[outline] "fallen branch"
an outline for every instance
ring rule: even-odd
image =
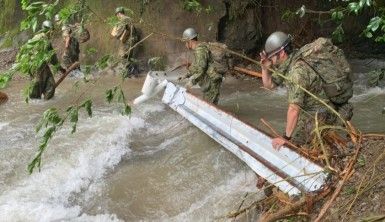
[[[235,70],[251,76],[258,77],[258,78],[262,78],[262,74],[259,72],[254,71],[244,68],[235,66],[234,69]]]
[[[287,206],[281,210],[273,214],[270,214],[262,215],[259,221],[262,222],[272,222],[280,219],[287,218],[288,214],[292,213],[301,209],[301,207],[302,207],[309,202],[309,200],[313,203],[314,203],[321,200],[329,194],[331,190],[330,188],[326,188],[324,191],[316,196],[305,196],[303,197],[298,201],[292,204]]]
[[[69,74],[72,71],[79,67],[80,63],[81,62],[76,62],[74,63],[67,69],[65,73],[62,74],[62,75],[55,84],[55,86],[53,87],[57,88],[61,83]]]
[[[298,201],[291,205],[286,206],[286,207],[279,211],[273,214],[268,214],[261,217],[259,221],[262,222],[271,222],[276,221],[283,218],[286,218],[288,214],[300,209],[306,202],[306,197],[303,197]]]

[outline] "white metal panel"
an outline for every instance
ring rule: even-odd
[[[303,157],[285,146],[278,151],[272,148],[271,141],[269,137],[231,115],[204,101],[189,93],[183,88],[168,82],[163,98],[163,102],[167,104],[212,138],[222,145],[237,156],[247,164],[258,174],[283,191],[291,195],[300,193],[301,190],[307,192],[319,190],[326,180],[327,174],[323,172],[323,168]]]

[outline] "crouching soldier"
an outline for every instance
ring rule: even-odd
[[[190,85],[194,85],[198,84],[201,88],[204,95],[204,99],[214,104],[218,103],[220,93],[220,89],[222,82],[222,77],[217,71],[214,65],[214,62],[208,44],[202,42],[198,42],[198,33],[192,28],[187,28],[183,33],[183,40],[187,49],[194,50],[194,62],[188,67],[189,71],[185,78],[190,78]]]
[[[353,94],[353,84],[349,76],[351,70],[342,50],[333,45],[329,39],[320,38],[302,47],[298,50],[292,49],[292,41],[290,36],[282,32],[275,32],[268,37],[265,46],[265,50],[261,53],[262,77],[264,87],[271,89],[283,83],[287,86],[288,100],[288,105],[286,129],[283,133],[283,137],[274,138],[272,144],[274,148],[278,148],[293,137],[294,141],[300,144],[309,143],[313,137],[314,122],[316,115],[320,124],[333,125],[339,124],[338,119],[334,112],[329,109],[330,106],[337,111],[344,120],[351,120],[353,113],[353,108],[349,101]],[[273,74],[270,69],[276,69]],[[329,107],[325,106],[325,102]],[[317,99],[312,96],[315,95]]]
[[[54,52],[51,57],[47,60],[42,63],[35,73],[29,73],[33,80],[32,89],[30,90],[29,97],[32,98],[40,99],[42,94],[44,95],[44,99],[49,100],[54,96],[55,92],[55,81],[52,73],[48,63],[49,63],[55,66],[59,66],[59,70],[64,73],[65,69],[60,66],[57,57]],[[45,41],[46,46],[44,48],[49,55],[53,49],[49,39],[53,28],[51,21],[44,21],[42,25],[42,30],[29,41],[37,41],[41,40]]]

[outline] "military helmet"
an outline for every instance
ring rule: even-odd
[[[57,22],[59,22],[61,19],[59,14],[56,14],[54,17],[54,21]]]
[[[198,35],[198,34],[194,28],[187,28],[183,33],[183,35],[182,40],[186,41],[191,40],[197,37]]]
[[[63,25],[61,29],[63,32],[71,32],[72,31],[70,26],[68,25]]]
[[[45,20],[42,24],[42,29],[45,30],[49,30],[53,28],[52,22],[48,20]]]
[[[291,36],[285,33],[280,31],[277,31],[273,33],[267,38],[265,45],[265,51],[270,58],[272,56],[288,45],[291,41]]]
[[[115,14],[116,14],[120,13],[125,14],[125,10],[124,7],[117,7],[115,10]]]

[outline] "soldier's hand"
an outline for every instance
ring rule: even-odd
[[[193,86],[192,81],[189,81],[185,84],[185,88],[189,89]]]
[[[267,53],[264,51],[263,50],[260,54],[260,61],[262,69],[269,69],[271,67],[272,63],[272,62],[268,57]]]
[[[278,137],[276,139],[275,137],[272,141],[272,145],[274,149],[279,150],[286,142],[286,140],[282,138]]]

